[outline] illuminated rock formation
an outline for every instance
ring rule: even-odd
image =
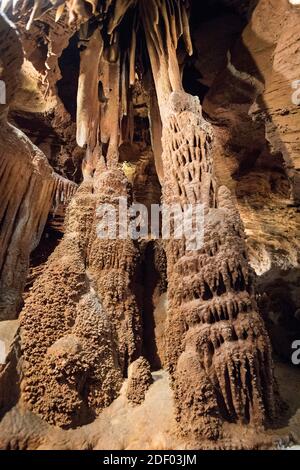
[[[195,252],[189,250],[185,241],[170,241],[166,249],[168,263],[169,305],[167,335],[169,366],[173,377],[178,409],[178,417],[184,432],[192,432],[197,437],[204,436],[216,438],[220,436],[220,425],[223,420],[261,425],[276,416],[276,398],[274,394],[274,384],[271,348],[263,322],[258,312],[254,295],[253,274],[248,263],[243,228],[230,192],[225,186],[217,187],[213,174],[213,139],[211,130],[202,117],[198,100],[182,93],[173,93],[170,100],[170,113],[164,126],[163,143],[163,160],[168,170],[166,199],[182,205],[199,201],[205,205],[205,224],[204,247]]]
[[[82,185],[69,207],[66,233],[60,245],[50,258],[43,273],[34,285],[21,316],[21,339],[24,357],[24,379],[21,386],[23,400],[37,413],[50,423],[62,426],[74,426],[90,420],[105,406],[109,405],[116,396],[121,384],[122,376],[117,362],[112,330],[109,319],[97,295],[92,276],[86,271],[86,262],[96,201],[92,191],[92,183]]]
[[[269,340],[255,303],[252,273],[248,263],[242,225],[229,190],[225,187],[218,187],[214,174],[213,154],[214,140],[211,128],[202,116],[199,100],[185,93],[182,89],[176,55],[178,33],[174,35],[172,25],[174,18],[168,16],[164,8],[148,1],[144,17],[148,19],[151,11],[165,23],[166,43],[164,48],[162,33],[148,25],[147,41],[163,125],[162,143],[163,147],[162,157],[164,172],[163,190],[165,203],[179,203],[182,208],[187,204],[203,203],[205,212],[205,234],[204,247],[197,252],[189,251],[187,240],[168,242],[166,249],[168,267],[169,301],[167,335],[168,364],[173,378],[179,419],[183,432],[194,434],[198,439],[201,435],[211,438],[220,437],[220,427],[222,420],[237,421],[262,425],[275,417],[276,411],[272,358]],[[185,29],[185,41],[190,53],[189,30]]]
[[[0,105],[0,154],[1,214],[0,287],[0,320],[16,318],[21,302],[21,296],[24,288],[30,253],[38,244],[52,204],[56,206],[62,203],[67,203],[76,190],[76,184],[68,181],[54,173],[45,156],[23,133],[7,122],[8,106],[12,101],[20,83],[20,70],[23,59],[23,54],[19,38],[11,23],[1,16],[0,21],[1,47],[0,54],[2,66],[1,78],[6,85],[6,105]]]
[[[282,225],[273,238],[264,225],[256,227],[250,216],[256,211],[253,193],[257,187],[280,187],[282,213],[289,213],[288,230],[297,233],[297,161],[288,160],[299,148],[284,135],[285,111],[277,112],[267,68],[272,53],[265,44],[272,44],[276,70],[294,79],[294,72],[288,73],[283,50],[286,36],[275,37],[260,24],[267,10],[276,26],[282,16],[294,30],[299,14],[286,0],[281,0],[271,16],[272,2],[259,1],[251,23],[252,1],[224,0],[205,3],[208,9],[199,19],[192,17],[196,0],[80,0],[28,2],[7,0],[0,5],[19,28],[0,15],[0,78],[7,83],[7,103],[0,106],[0,222],[0,320],[16,319],[20,312],[20,331],[16,320],[9,336],[11,345],[0,373],[0,402],[5,411],[0,436],[1,447],[12,447],[11,435],[16,434],[16,447],[47,448],[58,436],[62,443],[68,435],[77,448],[101,448],[111,439],[112,417],[137,416],[144,424],[143,408],[149,419],[149,407],[158,406],[155,391],[162,379],[169,417],[164,439],[157,446],[166,448],[172,436],[174,448],[245,448],[270,446],[271,435],[264,432],[277,419],[281,403],[275,378],[271,344],[257,301],[264,305],[264,315],[269,321],[265,296],[257,297],[254,267],[261,273],[267,237],[274,242],[273,262],[277,245],[289,252],[288,260],[298,266],[297,242],[284,240]],[[127,229],[130,217],[123,215],[133,201],[149,207],[154,204],[204,206],[204,243],[193,250],[189,237],[156,241],[151,233],[133,241]],[[43,233],[43,243],[53,236],[55,246],[22,299],[28,268]],[[115,209],[117,230],[122,236],[101,237],[99,230],[104,219],[103,206]],[[243,40],[258,60],[267,82],[242,68],[252,63],[242,47]],[[225,10],[225,18],[234,17],[227,29],[213,12],[216,5]],[[214,44],[215,33],[221,42],[215,56],[203,42],[206,37]],[[276,205],[277,198],[268,197],[266,190],[260,204]],[[116,447],[124,448],[124,424],[119,439],[112,438]],[[205,14],[220,27],[216,33],[205,22]],[[3,388],[14,382],[13,396],[8,400]],[[15,416],[30,438],[15,430]],[[186,75],[188,67],[197,76],[191,85]],[[264,129],[253,119],[258,108]],[[294,130],[294,108],[287,113]],[[255,39],[256,31],[273,37]],[[85,425],[85,439],[77,438]],[[126,203],[119,215],[120,198]],[[261,171],[262,159],[269,171]],[[101,426],[110,427],[105,437]],[[1,437],[6,425],[8,437]],[[266,108],[271,115],[261,117]],[[247,436],[237,434],[245,428]]]

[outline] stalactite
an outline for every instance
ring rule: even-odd
[[[114,10],[111,16],[108,28],[108,34],[112,34],[116,29],[122,20],[124,16],[130,7],[136,4],[137,0],[116,0],[114,3]]]
[[[168,9],[166,2],[159,0],[141,1],[141,15],[146,36],[148,51],[151,63],[161,115],[163,114],[165,108],[165,104],[169,97],[171,92],[183,90],[176,51],[179,39],[183,34],[188,47],[188,53],[192,55],[192,48],[188,21],[182,19],[183,11],[186,19],[186,6],[180,2],[170,1]],[[173,25],[175,14],[179,19],[179,24],[182,24],[182,28],[176,29],[176,36]],[[170,4],[174,10],[174,14],[170,14]],[[164,27],[160,29],[160,21],[163,22]]]
[[[115,63],[111,63],[104,61],[102,63],[103,65],[101,78],[103,83],[104,89],[108,91],[108,100],[107,105],[103,105],[101,109],[101,124],[100,129],[101,139],[101,143],[107,146],[107,149],[105,159],[109,168],[113,168],[117,166],[118,160],[118,151],[121,134],[120,126],[121,118],[121,102],[122,104],[121,92],[122,88],[120,82],[121,78],[120,59]]]
[[[136,31],[134,27],[132,34],[131,44],[130,51],[130,59],[129,84],[131,86],[133,86],[135,82],[135,77],[136,73],[135,66],[136,52],[137,40]]]
[[[76,192],[78,187],[76,184],[59,175],[54,174],[54,183],[52,195],[52,207],[54,214],[60,205],[67,206]]]
[[[110,43],[105,50],[101,31],[97,28],[90,38],[86,34],[81,55],[77,116],[77,137],[79,145],[86,147],[86,158],[83,165],[84,183],[78,188],[61,178],[56,178],[53,193],[54,207],[67,200],[76,192],[69,207],[65,227],[65,235],[60,245],[50,258],[41,277],[35,283],[22,313],[22,332],[21,337],[25,360],[22,396],[26,405],[50,423],[67,427],[82,424],[98,413],[115,398],[120,388],[122,377],[126,376],[128,366],[141,354],[141,317],[133,290],[135,271],[139,254],[135,245],[130,239],[106,241],[98,238],[96,209],[102,203],[115,203],[120,196],[128,197],[128,182],[123,172],[117,169],[119,158],[118,151],[121,134],[120,126],[122,115],[128,113],[127,102],[127,92],[129,77],[127,62],[121,60],[118,32],[116,28],[126,10],[122,2],[102,4],[104,17],[111,6],[116,6],[116,21],[110,24]],[[64,401],[61,401],[61,374],[66,375],[63,389]],[[37,327],[39,331],[34,342],[30,342],[31,331],[37,332]],[[87,339],[90,331],[94,331],[92,344]],[[59,293],[56,287],[61,285],[65,286]]]

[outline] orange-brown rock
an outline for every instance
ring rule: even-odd
[[[128,382],[127,386],[126,395],[128,399],[132,404],[137,405],[141,404],[145,400],[145,395],[150,386],[153,382],[153,380],[150,369],[150,365],[146,359],[141,357],[131,364],[128,371]]]
[[[69,208],[67,228],[63,241],[50,258],[43,273],[35,283],[25,305],[21,318],[21,341],[24,358],[24,377],[21,387],[23,401],[50,423],[66,426],[79,424],[81,420],[89,420],[96,408],[115,394],[114,387],[118,387],[118,371],[114,371],[113,353],[110,349],[110,328],[107,323],[100,304],[93,294],[85,269],[85,257],[88,241],[88,224],[92,223],[93,203],[92,187],[87,184],[81,187]],[[111,370],[114,384],[111,389],[107,381],[108,392],[98,396],[94,392],[94,385],[100,377],[99,365],[102,371]]]
[[[167,334],[169,368],[173,377],[178,410],[178,417],[184,432],[193,434],[197,439],[202,435],[212,438],[220,437],[222,420],[262,425],[276,416],[276,399],[270,343],[261,318],[257,310],[254,294],[253,275],[248,263],[242,225],[229,190],[225,187],[218,187],[213,172],[213,136],[208,124],[202,118],[199,104],[196,99],[180,93],[172,93],[170,101],[168,118],[164,124],[163,145],[164,150],[163,159],[171,170],[166,181],[166,201],[179,202],[182,207],[187,203],[194,204],[198,201],[205,205],[205,224],[204,247],[197,251],[190,251],[186,240],[169,242],[166,249],[168,263],[169,303]]]
[[[42,1],[6,0],[0,6],[0,311],[0,447],[6,449],[245,449],[282,448],[299,441],[299,402],[296,391],[299,381],[292,357],[293,343],[300,335],[299,272],[299,170],[297,161],[299,152],[299,7],[288,0],[90,0]],[[132,203],[144,204],[149,211],[161,204],[203,209],[203,240],[184,232],[177,238],[184,221],[171,223],[171,236],[164,240],[149,229],[155,213],[148,217],[148,233],[142,230],[139,237],[131,237]],[[276,378],[280,381],[282,397],[290,404],[289,412],[282,405]],[[163,222],[156,229],[166,236]],[[194,213],[188,222],[196,222]]]

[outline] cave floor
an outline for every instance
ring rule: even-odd
[[[180,450],[193,448],[178,437],[175,432],[176,424],[174,412],[172,392],[170,386],[168,373],[164,371],[153,372],[154,383],[147,392],[145,400],[140,406],[134,406],[129,403],[126,397],[126,380],[121,390],[120,395],[93,423],[74,429],[65,430],[49,425],[33,414],[22,409],[22,404],[20,403],[7,412],[0,423],[0,448],[5,449],[69,450],[75,449],[84,450]],[[251,428],[246,429],[236,425],[229,425],[224,431],[224,440],[218,442],[217,447],[226,449],[277,448],[283,448],[292,443],[300,445],[300,370],[282,363],[276,362],[276,375],[284,401],[289,405],[289,412],[285,423],[281,423],[277,429],[268,431],[262,434]],[[199,448],[216,448],[211,442],[202,442]]]

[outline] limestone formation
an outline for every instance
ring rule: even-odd
[[[243,228],[229,190],[225,187],[217,187],[213,175],[212,134],[203,118],[197,100],[182,94],[174,93],[170,100],[170,112],[163,136],[164,155],[163,160],[169,169],[170,180],[166,183],[168,200],[179,202],[182,206],[187,203],[195,204],[199,200],[205,205],[206,214],[204,247],[197,253],[189,251],[184,240],[179,242],[171,241],[167,249],[169,291],[169,310],[167,340],[169,344],[169,366],[174,379],[175,392],[178,402],[178,412],[185,431],[191,430],[198,437],[203,434],[209,437],[218,437],[220,432],[219,425],[222,419],[233,421],[250,422],[260,425],[275,417],[276,407],[271,349],[263,323],[257,311],[253,288],[253,276],[248,264],[244,239]],[[177,286],[184,277],[182,288]]]
[[[0,112],[1,126],[0,130],[1,202],[1,254],[0,297],[0,318],[3,320],[16,318],[21,302],[21,296],[25,283],[25,278],[29,263],[29,255],[39,242],[50,208],[59,204],[68,202],[76,189],[76,184],[68,181],[54,173],[45,156],[22,132],[7,122],[7,116],[8,108],[19,85],[19,77],[23,54],[20,41],[16,31],[8,20],[1,16],[0,21],[1,47],[0,54],[2,66],[1,78],[6,85],[6,105],[0,105]]]
[[[148,362],[144,357],[140,357],[137,361],[133,362],[129,368],[128,377],[128,383],[127,388],[126,395],[128,399],[132,404],[137,405],[141,404],[144,401],[146,393],[153,381],[151,373],[150,366]]]
[[[112,329],[107,315],[97,295],[92,276],[86,269],[86,258],[88,249],[90,226],[93,220],[93,212],[95,205],[95,198],[90,184],[84,184],[78,191],[69,208],[66,233],[60,245],[50,258],[42,274],[34,285],[30,295],[21,314],[21,342],[23,350],[24,363],[23,367],[24,377],[21,385],[22,397],[30,408],[52,424],[63,426],[74,426],[90,420],[105,406],[109,405],[116,396],[121,384],[122,375],[116,359]]]
[[[272,342],[278,354],[289,360],[289,346],[299,332],[299,223],[298,144],[297,63],[299,8],[286,1],[246,0],[118,0],[4,1],[0,2],[0,82],[5,84],[5,102],[0,100],[0,339],[6,349],[0,369],[0,447],[30,449],[62,448],[91,449],[115,448],[232,449],[275,448],[285,411],[276,380]],[[150,227],[154,218],[153,205],[166,207],[203,208],[203,243],[194,248],[195,235],[174,236],[175,220],[171,224],[171,236],[164,240],[164,224],[159,220],[159,240]],[[131,237],[132,203],[143,204],[149,212],[146,229],[138,238]],[[284,277],[288,300],[284,306],[280,277]],[[147,427],[145,442],[141,444],[140,429]],[[114,211],[114,217],[107,220],[104,207]],[[100,234],[108,220],[107,236]],[[293,439],[298,439],[290,419]],[[294,413],[300,404],[291,403]]]

